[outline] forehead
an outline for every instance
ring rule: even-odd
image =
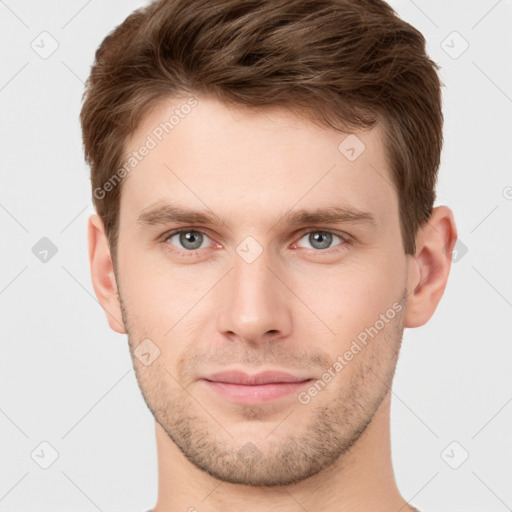
[[[382,127],[378,124],[370,130],[358,131],[351,134],[320,126],[284,108],[243,108],[226,105],[211,97],[184,97],[166,99],[147,112],[138,128],[125,144],[125,162],[131,160],[133,164],[126,176],[121,197],[121,214],[137,215],[153,203],[170,200],[199,208],[255,220],[256,214],[271,213],[277,209],[288,210],[294,206],[319,208],[324,204],[338,204],[372,212],[377,220],[384,222],[383,215],[396,213],[398,202],[385,155]]]

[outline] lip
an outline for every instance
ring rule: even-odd
[[[300,376],[296,376],[286,372],[278,371],[266,371],[252,375],[239,371],[226,371],[210,375],[201,379],[206,384],[208,388],[235,403],[254,404],[267,402],[281,398],[295,392],[301,387],[310,382],[312,378]]]

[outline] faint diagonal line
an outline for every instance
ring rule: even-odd
[[[476,474],[474,470],[471,471],[480,482],[497,498],[502,504],[506,506],[508,510],[512,510],[512,508],[501,498],[497,495],[497,494],[481,477]]]
[[[27,265],[12,279],[1,291],[0,289],[0,294],[1,294],[17,279],[28,267],[28,265]]]
[[[223,482],[221,482],[215,486],[201,501],[202,502],[204,502],[212,493],[216,491],[219,486],[222,485]]]
[[[368,164],[381,178],[383,180],[390,186],[393,191],[395,190],[395,187],[393,183],[391,182],[382,174],[371,164]],[[438,233],[440,232],[428,221],[427,223],[432,229]]]
[[[79,75],[74,71],[62,60],[61,59],[61,63],[77,78],[81,83],[85,85],[85,83]]]
[[[12,8],[7,5],[4,0],[0,0],[0,3],[6,7],[26,28],[30,28],[12,9]]]
[[[494,208],[470,231],[470,234],[474,232],[491,214],[499,207],[499,204]]]
[[[407,503],[403,505],[402,506],[397,512],[400,512],[406,505],[410,505],[410,501],[411,501],[421,492],[422,492],[425,487],[430,484],[431,481],[438,476],[439,472],[438,472],[434,474],[434,476],[429,479],[413,496],[407,500]]]
[[[76,426],[82,422],[85,418],[114,388],[129,374],[131,370],[128,370],[121,378],[117,380],[101,398],[79,419],[61,438],[62,441]]]
[[[193,400],[195,400],[198,405],[200,405],[207,414],[231,437],[233,437],[231,433],[209,412],[186,388],[165,368],[164,369],[181,387],[184,390],[188,393]]]
[[[63,29],[79,14],[79,13],[93,0],[88,0],[70,19],[60,28]]]
[[[0,499],[1,502],[17,485],[30,473],[28,472],[26,473],[25,473],[23,477],[22,477],[6,492]]]
[[[282,487],[282,489],[286,491],[289,496],[305,511],[308,512],[310,511],[304,507],[302,503],[299,502],[289,491],[286,487]]]
[[[474,61],[471,61],[474,66],[494,85],[510,102],[512,102],[512,98],[505,93],[497,84],[497,83],[492,80]]]
[[[89,292],[63,265],[60,266],[90,297],[109,315],[123,330],[125,326],[121,324],[108,310],[103,307],[96,297]]]
[[[484,19],[488,16],[491,11],[493,11],[498,4],[501,3],[501,0],[498,0],[480,19],[470,28],[473,29]]]
[[[512,398],[511,398],[482,426],[472,437],[471,440],[472,440],[487,427],[492,420],[498,416],[501,412],[512,400]]]
[[[335,168],[336,164],[332,164],[334,165],[315,183],[296,201],[294,205],[293,205],[285,212],[283,214],[274,224],[269,230],[269,232],[273,230],[276,225],[281,221],[281,219],[285,217],[287,213],[288,213],[309,193],[310,193],[313,188],[317,186],[320,181],[321,181]]]
[[[28,439],[30,437],[11,419],[1,408],[0,411],[15,427]]]
[[[379,172],[372,164],[368,164],[388,185],[394,190],[395,189],[394,185]]]
[[[378,378],[405,407],[432,433],[435,437],[439,439],[439,436],[435,433],[433,429],[429,427],[423,419],[408,405],[398,396],[396,392],[393,391],[392,386],[380,378],[380,377],[374,370],[370,368],[370,370],[374,375],[374,376]]]
[[[202,203],[203,203],[208,210],[213,213],[214,213],[212,209],[206,204],[204,200],[199,197],[192,189],[192,188],[187,185],[184,181],[184,180],[179,177],[164,161],[164,166],[171,172],[172,172],[175,177],[179,180],[180,180],[183,185]],[[228,230],[232,232],[231,228],[226,224],[225,226]]]
[[[9,80],[1,87],[0,88],[0,92],[19,74],[29,63],[29,61],[27,61]]]
[[[302,304],[315,316],[319,319],[322,323],[332,334],[336,335],[336,333],[318,316],[301,298],[283,281],[270,267],[266,266],[266,268],[270,270],[288,289],[295,297],[299,299]]]
[[[30,233],[29,232],[19,220],[8,210],[1,204],[0,203],[0,208],[1,208],[19,225],[26,233]]]
[[[435,433],[417,413],[408,405],[392,390],[391,390],[393,395],[414,415],[435,437],[439,439],[439,436]]]
[[[439,27],[432,19],[432,18],[427,15],[413,0],[409,0],[427,19],[437,28],[439,29]]]
[[[62,233],[79,217],[86,209],[87,209],[89,205],[86,205],[69,223],[59,232]]]
[[[473,265],[471,265],[475,272],[477,272],[484,281],[501,297],[508,305],[512,307],[512,303],[509,302],[507,298],[502,295],[501,292],[498,291],[497,288],[492,285]]]
[[[186,315],[195,307],[196,307],[199,302],[227,275],[234,267],[232,267],[222,276],[221,276],[215,284],[211,286],[211,288],[205,292],[197,302],[187,311],[185,313],[164,335],[164,337],[168,335],[171,330],[180,322],[181,322]]]
[[[272,433],[296,410],[296,407],[294,407],[274,428],[269,432],[268,433],[264,438],[265,439]]]
[[[101,508],[81,489],[65,472],[61,470],[61,472],[85,497],[101,512],[103,512]]]

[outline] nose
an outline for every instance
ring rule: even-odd
[[[268,252],[264,251],[257,259],[249,263],[235,253],[233,260],[233,267],[222,283],[222,287],[218,291],[219,300],[221,304],[217,327],[222,334],[233,341],[237,340],[253,345],[288,337],[292,328],[292,295],[285,284],[286,278],[283,271],[270,256]]]

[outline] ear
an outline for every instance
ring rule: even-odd
[[[95,293],[100,303],[106,314],[109,325],[115,331],[121,334],[127,333],[123,322],[120,304],[118,296],[118,292],[108,240],[102,220],[96,213],[90,216],[88,224],[88,244],[90,265],[92,282]]]
[[[416,240],[416,255],[409,257],[408,294],[404,322],[404,327],[417,327],[423,325],[432,317],[445,290],[451,266],[452,252],[457,239],[457,231],[452,211],[447,206],[440,206],[433,209],[430,219],[419,231]]]

